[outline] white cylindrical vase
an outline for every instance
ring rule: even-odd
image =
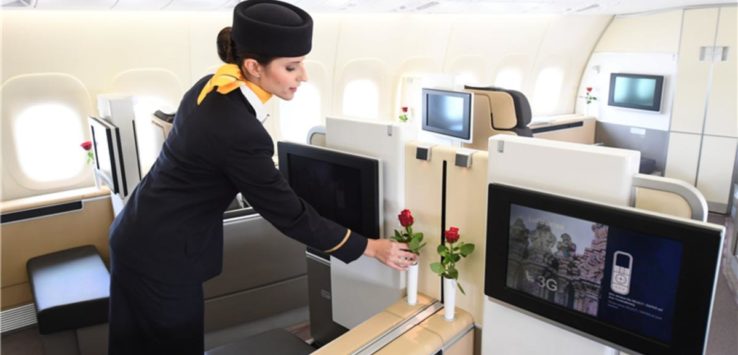
[[[414,305],[417,303],[418,277],[418,272],[419,266],[416,262],[416,264],[409,266],[407,270],[407,303],[410,305]]]
[[[456,292],[456,279],[451,279],[443,278],[443,290],[444,312],[444,316],[446,320],[453,320],[455,316]]]

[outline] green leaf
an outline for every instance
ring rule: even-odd
[[[448,253],[448,249],[445,245],[441,244],[437,246],[437,252],[443,256],[446,252],[446,254]]]
[[[444,269],[442,265],[440,263],[436,262],[430,264],[430,266],[432,271],[440,275],[441,275],[444,273]]]
[[[402,239],[400,232],[398,230],[394,230],[394,239],[398,241]]]
[[[461,257],[459,254],[452,254],[448,257],[450,258],[452,262],[456,263],[456,262],[460,261]]]
[[[459,282],[457,280],[457,286],[461,292],[461,293],[465,295],[465,292],[463,288]]]
[[[469,255],[474,251],[475,247],[475,245],[471,243],[467,243],[460,246],[460,251],[461,255],[465,257]]]
[[[458,270],[454,268],[456,267],[450,267],[447,273],[448,277],[448,278],[455,279],[459,278],[458,277]]]

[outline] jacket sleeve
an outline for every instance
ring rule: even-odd
[[[262,135],[252,131],[245,137],[241,137],[239,144],[235,144],[228,150],[225,165],[225,173],[253,208],[284,234],[305,244],[328,253],[347,263],[356,259],[363,254],[367,244],[365,237],[319,215],[314,208],[297,196],[275,166],[272,158],[274,145],[265,130]],[[263,129],[260,125],[257,129]]]

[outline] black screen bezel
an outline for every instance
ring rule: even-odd
[[[608,106],[630,108],[651,111],[660,112],[662,98],[663,84],[664,77],[660,75],[632,74],[623,73],[611,73],[608,98]],[[614,100],[614,96],[616,83],[616,79],[620,77],[640,79],[652,79],[656,80],[656,84],[654,94],[654,101],[653,105],[640,105],[623,103],[619,103]]]
[[[704,227],[697,224],[640,212],[631,208],[623,208],[567,198],[535,191],[490,183],[488,193],[488,221],[485,272],[485,291],[486,295],[573,329],[578,332],[623,349],[645,354],[702,354],[705,347],[722,240],[721,229],[713,227]],[[508,257],[510,204],[524,206],[609,225],[618,225],[635,231],[679,241],[683,246],[683,255],[676,299],[671,343],[667,344],[603,321],[597,318],[547,301],[506,286]]]
[[[469,143],[472,143],[472,98],[473,94],[469,92],[422,88],[422,117],[421,122],[422,126],[422,130],[439,134]],[[461,132],[459,132],[435,126],[429,124],[428,115],[428,95],[434,95],[458,97],[462,98],[464,101],[464,112],[463,127]]]
[[[294,156],[309,158],[336,165],[357,169],[361,177],[360,188],[363,203],[370,205],[363,209],[371,213],[363,213],[361,217],[361,229],[354,231],[368,238],[376,239],[380,237],[381,213],[380,209],[379,160],[372,158],[346,153],[309,145],[280,141],[277,145],[279,160],[279,170],[288,183],[293,179],[298,179],[299,175],[293,175],[289,168],[289,159]]]
[[[120,150],[120,135],[118,127],[103,119],[91,116],[89,116],[88,122],[90,126],[90,132],[93,144],[95,164],[96,175],[102,179],[105,184],[109,187],[114,194],[119,194],[124,186],[119,186],[119,175],[123,173],[118,171],[118,166],[122,166],[122,159],[119,159],[120,163],[116,164],[116,158],[114,145]],[[98,144],[105,145],[109,154],[103,157],[98,151]],[[106,159],[110,167],[110,172],[101,168],[101,159]]]

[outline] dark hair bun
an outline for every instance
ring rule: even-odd
[[[236,60],[234,53],[233,42],[231,36],[231,32],[232,28],[230,26],[226,26],[220,31],[217,36],[217,47],[218,55],[223,62],[231,64],[235,64]]]

